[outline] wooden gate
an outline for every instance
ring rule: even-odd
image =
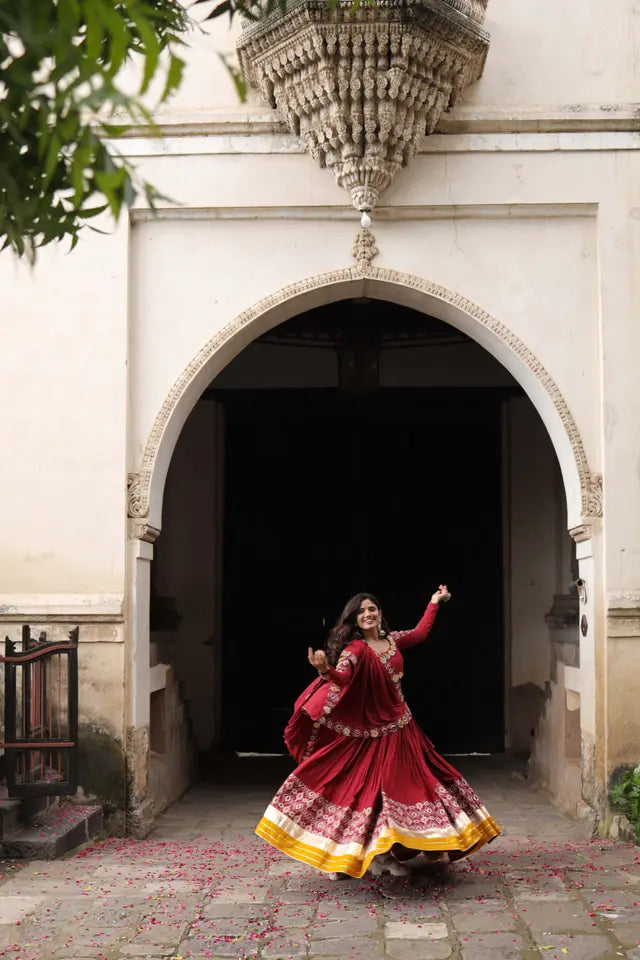
[[[5,655],[0,659],[5,665],[5,735],[2,745],[5,752],[5,773],[9,797],[17,798],[72,794],[77,791],[78,696],[78,643],[79,627],[72,630],[67,641],[47,641],[46,633],[42,631],[37,639],[33,638],[29,626],[23,626],[21,645],[5,637]]]

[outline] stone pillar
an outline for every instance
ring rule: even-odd
[[[616,158],[616,176],[600,206],[599,219],[600,294],[601,298],[602,418],[604,493],[604,530],[607,649],[602,669],[605,685],[606,749],[607,788],[620,769],[640,762],[640,494],[639,471],[640,432],[640,378],[637,373],[640,354],[640,325],[637,318],[640,301],[640,275],[637,268],[640,256],[640,187],[637,157],[618,154]]]
[[[153,822],[153,804],[148,798],[150,706],[150,650],[149,627],[150,592],[150,564],[153,558],[153,543],[159,531],[151,527],[143,520],[130,520],[127,547],[128,584],[126,610],[126,707],[127,713],[126,732],[127,782],[127,834],[142,838],[148,832]]]
[[[579,698],[581,733],[582,798],[585,804],[600,818],[606,806],[606,770],[605,701],[605,678],[604,665],[606,645],[603,605],[603,546],[602,521],[594,517],[590,522],[572,531],[575,540],[579,579],[578,584],[579,606],[578,618],[580,639],[579,670],[565,669],[565,686],[569,700]]]

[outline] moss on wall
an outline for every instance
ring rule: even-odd
[[[122,743],[112,733],[92,725],[81,724],[79,730],[79,769],[78,780],[86,794],[96,798],[104,807],[107,814],[124,809],[126,804],[125,756]]]

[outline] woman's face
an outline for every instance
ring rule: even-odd
[[[379,626],[381,622],[381,612],[372,600],[367,599],[362,602],[357,614],[357,625],[363,631],[370,630]]]

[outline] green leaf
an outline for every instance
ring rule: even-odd
[[[85,5],[86,29],[86,56],[89,68],[95,70],[97,67],[99,56],[104,37],[104,27],[99,15],[100,11],[100,6],[94,3],[90,2]]]
[[[125,61],[132,38],[132,36],[124,17],[108,2],[102,5],[104,20],[107,26],[109,35],[109,57],[108,76],[113,77],[117,74]]]
[[[61,144],[57,134],[53,133],[50,137],[46,153],[44,168],[44,179],[45,185],[49,183],[53,177],[56,167],[60,161],[59,154]]]
[[[69,36],[73,36],[76,32],[79,24],[80,16],[80,9],[78,0],[58,0],[57,11],[58,21],[63,33]]]
[[[90,208],[83,208],[81,211],[82,218],[85,219],[91,218],[100,215],[108,209],[108,204],[104,204],[99,206]]]
[[[229,76],[234,84],[237,96],[241,103],[246,103],[248,95],[248,85],[240,68],[233,63],[227,56],[219,53],[219,58],[225,67]]]
[[[142,82],[138,94],[143,95],[148,89],[149,85],[155,74],[158,66],[161,49],[160,43],[150,24],[144,17],[132,12],[131,15],[133,21],[143,43],[141,50],[144,57],[144,66]]]
[[[103,121],[100,125],[102,131],[110,138],[117,138],[127,134],[125,133],[131,129],[132,124],[108,124]]]
[[[185,64],[183,60],[172,53],[170,60],[164,89],[161,98],[161,102],[165,102],[174,91],[177,90],[181,83]]]

